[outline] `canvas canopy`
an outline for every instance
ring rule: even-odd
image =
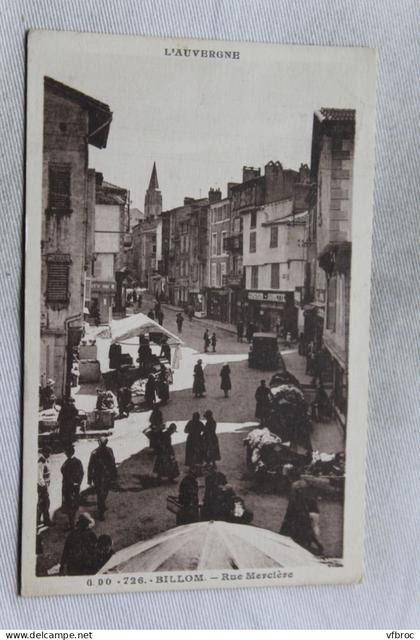
[[[186,570],[209,569],[238,569],[286,567],[307,567],[321,562],[316,557],[289,538],[268,530],[248,525],[228,523],[223,521],[209,521],[176,527],[156,536],[149,540],[140,542],[116,552],[99,573],[119,573]]]
[[[151,333],[159,333],[165,335],[168,339],[168,343],[178,345],[183,344],[182,340],[165,328],[144,314],[138,313],[122,319],[118,319],[112,320],[109,326],[98,334],[98,337],[110,338],[112,343],[121,342],[134,337]]]

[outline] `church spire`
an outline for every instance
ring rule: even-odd
[[[154,162],[151,176],[148,189],[150,191],[155,190],[159,190],[158,178],[157,177],[156,163]]]
[[[151,176],[148,189],[147,189],[145,197],[145,206],[144,211],[145,215],[145,219],[152,219],[156,218],[160,216],[162,211],[162,196],[159,187],[156,167],[156,163],[154,162]]]

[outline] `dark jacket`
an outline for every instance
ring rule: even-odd
[[[185,465],[189,467],[202,464],[203,460],[203,448],[202,435],[204,428],[203,423],[199,420],[190,420],[185,427],[184,432],[188,434],[187,437],[185,451]]]
[[[117,474],[117,470],[113,451],[110,447],[100,446],[92,452],[90,458],[88,468],[88,483],[96,485],[105,483],[108,484],[116,480]]]
[[[68,536],[65,542],[61,560],[61,566],[65,571],[67,575],[84,575],[96,573],[97,568],[97,560],[96,556],[97,546],[97,538],[94,532],[89,529],[85,530],[75,529]]]
[[[221,378],[221,389],[225,391],[229,391],[231,388],[231,380],[230,375],[231,371],[229,365],[224,365],[221,370],[220,374]]]

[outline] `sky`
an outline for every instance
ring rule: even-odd
[[[58,55],[45,55],[42,63],[43,73],[110,105],[113,116],[107,147],[101,150],[90,147],[89,165],[104,174],[105,180],[130,190],[132,206],[144,210],[144,197],[155,161],[165,210],[181,205],[185,196],[205,197],[210,187],[220,188],[225,196],[227,182],[241,181],[242,165],[262,167],[271,160],[281,162],[284,168],[298,169],[301,163],[310,163],[310,155],[313,111],[322,107],[357,108],[357,82],[348,83],[348,74],[356,72],[354,57],[348,59],[338,47],[332,54],[326,48],[218,43],[217,48],[240,50],[241,60],[216,60],[164,56],[167,40],[97,36],[92,43],[85,47],[83,40],[65,40]],[[210,48],[214,45],[201,42],[200,46]]]

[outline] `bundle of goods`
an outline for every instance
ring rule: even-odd
[[[331,454],[314,451],[312,455],[312,460],[310,464],[305,467],[303,477],[311,484],[320,491],[324,490],[331,495],[332,493],[340,495],[343,494],[345,478],[345,457],[344,453]]]
[[[39,412],[39,433],[43,433],[55,431],[58,427],[57,418],[58,420],[58,410],[55,408],[50,408]]]
[[[291,403],[298,404],[305,404],[305,399],[302,390],[294,385],[288,384],[282,384],[282,385],[271,387],[271,392],[276,402],[283,400]]]
[[[132,384],[131,388],[131,392],[132,404],[135,406],[143,403],[144,401],[146,381],[145,379],[139,379]]]
[[[290,446],[291,442],[283,442],[281,438],[273,433],[266,428],[252,430],[244,440],[244,444],[247,448],[247,465],[257,474],[261,476],[268,474],[282,474],[284,464],[297,464],[301,465],[303,459],[301,455],[293,451]]]

